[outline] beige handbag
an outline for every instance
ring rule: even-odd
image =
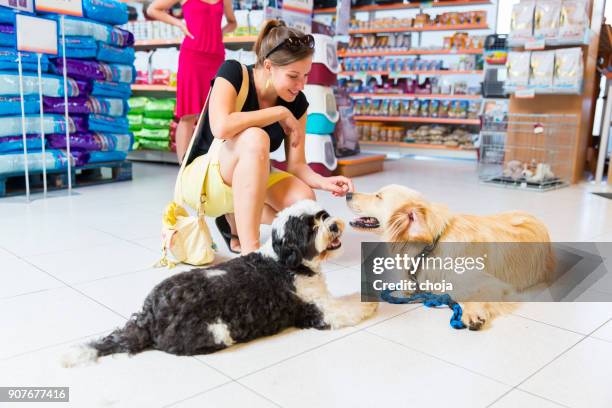
[[[205,220],[203,189],[211,157],[216,150],[220,148],[223,141],[215,138],[209,149],[208,153],[198,157],[190,163],[186,172],[186,163],[194,144],[196,135],[200,134],[204,119],[204,114],[208,104],[209,93],[193,136],[186,152],[175,183],[174,200],[167,205],[163,216],[162,239],[162,257],[157,266],[175,267],[176,262],[170,261],[167,256],[169,250],[178,263],[183,263],[198,266],[209,264],[213,261],[216,248]],[[242,64],[243,80],[236,100],[235,111],[241,111],[248,95],[249,81],[247,68]],[[185,208],[184,203],[196,211],[197,216],[191,216]],[[189,176],[183,178],[184,173]]]

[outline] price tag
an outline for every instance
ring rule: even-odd
[[[515,92],[515,97],[523,99],[530,99],[535,98],[535,90],[533,89],[517,89]]]
[[[525,43],[525,49],[528,50],[541,50],[545,49],[546,44],[544,38],[532,38]]]
[[[82,0],[37,0],[35,3],[35,7],[36,11],[45,12],[49,12],[53,13],[69,15],[83,17]]]
[[[58,55],[58,48],[57,21],[21,14],[16,14],[16,28],[17,50],[37,53],[41,53],[54,55]]]

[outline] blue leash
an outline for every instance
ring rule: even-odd
[[[388,290],[381,291],[381,299],[391,304],[403,304],[422,303],[427,307],[438,307],[446,305],[453,310],[453,314],[449,324],[455,329],[463,329],[466,327],[461,320],[462,316],[462,307],[447,294],[435,294],[431,292],[418,292],[406,297],[398,297],[392,296],[392,291]]]

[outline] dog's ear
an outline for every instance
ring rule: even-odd
[[[415,242],[422,242],[429,243],[433,242],[433,236],[428,226],[426,219],[425,209],[421,208],[416,208],[408,204],[396,209],[387,222],[386,230],[387,234],[387,240],[391,242],[404,242],[408,241]]]
[[[279,262],[289,267],[294,268],[298,267],[302,263],[303,257],[302,251],[293,243],[283,238],[278,236],[275,230],[272,234],[272,244],[274,252],[277,254]]]
[[[308,246],[312,240],[308,233],[311,228],[301,217],[289,217],[284,226],[284,236],[279,236],[277,232],[273,230],[272,237],[272,243],[273,249],[277,255],[280,263],[294,268],[301,265],[308,250]]]

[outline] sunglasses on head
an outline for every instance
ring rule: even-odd
[[[288,37],[266,54],[265,58],[267,58],[273,53],[277,51],[282,48],[284,48],[292,52],[298,51],[302,49],[313,49],[315,45],[315,41],[313,36],[309,34],[300,37],[294,36]]]

